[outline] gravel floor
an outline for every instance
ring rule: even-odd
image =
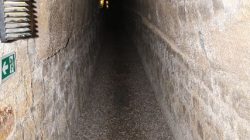
[[[122,40],[110,33],[106,37],[99,57],[91,86],[90,92],[87,95],[84,108],[80,119],[79,126],[73,135],[73,140],[173,140],[171,132],[158,105],[152,88],[143,68],[143,66],[138,54],[136,48],[132,47],[129,42],[125,38]]]

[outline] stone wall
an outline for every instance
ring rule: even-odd
[[[176,140],[190,140],[194,139],[217,140],[246,140],[250,139],[250,54],[250,0],[190,0],[132,0],[126,3],[126,8],[130,22],[129,31],[133,31],[133,38],[142,58],[147,72],[155,89],[158,100],[175,136]]]
[[[0,52],[2,56],[11,52],[15,51],[17,56],[17,73],[0,86],[0,139],[19,140],[19,139],[26,140],[42,139],[46,140],[65,139],[70,139],[72,133],[71,129],[77,125],[77,120],[83,104],[84,96],[87,91],[88,84],[99,48],[98,40],[99,22],[97,17],[98,11],[96,3],[98,1],[88,0],[44,0],[35,2],[38,30],[38,37],[34,39],[21,40],[10,43],[0,43]]]

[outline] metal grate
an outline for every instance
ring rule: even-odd
[[[35,24],[33,12],[33,4],[32,0],[0,0],[0,20],[1,42],[7,42],[15,40],[27,38],[36,36],[35,35]]]

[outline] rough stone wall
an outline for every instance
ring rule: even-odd
[[[130,18],[132,22],[134,34],[133,38],[143,60],[147,72],[155,88],[158,100],[177,140],[205,139],[206,140],[250,140],[250,46],[250,0],[244,0],[154,0],[130,0],[126,7],[130,14]]]
[[[77,120],[81,110],[81,106],[83,105],[84,95],[87,90],[88,84],[99,48],[98,39],[99,41],[98,32],[99,28],[96,7],[96,1],[90,0],[42,0],[36,2],[36,11],[38,30],[38,37],[34,39],[22,40],[10,43],[0,43],[0,50],[1,56],[11,52],[15,51],[17,56],[17,70],[16,74],[0,86],[0,139],[19,140],[19,139],[26,140],[42,139],[46,140],[67,139],[71,139],[71,128],[77,125]]]

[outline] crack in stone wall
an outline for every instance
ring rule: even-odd
[[[16,74],[0,86],[0,108],[7,106],[11,107],[13,111],[14,123],[7,123],[9,119],[5,120],[2,124],[4,129],[0,129],[0,139],[17,140],[46,139],[50,140],[61,139],[71,139],[71,129],[77,125],[77,121],[82,107],[85,93],[88,91],[88,85],[99,49],[99,25],[97,7],[97,1],[85,0],[70,0],[72,1],[56,0],[52,1],[46,0],[41,1],[36,1],[38,28],[38,38],[33,39],[21,40],[6,44],[0,43],[0,53],[3,55],[15,51],[17,56],[17,70]]]

